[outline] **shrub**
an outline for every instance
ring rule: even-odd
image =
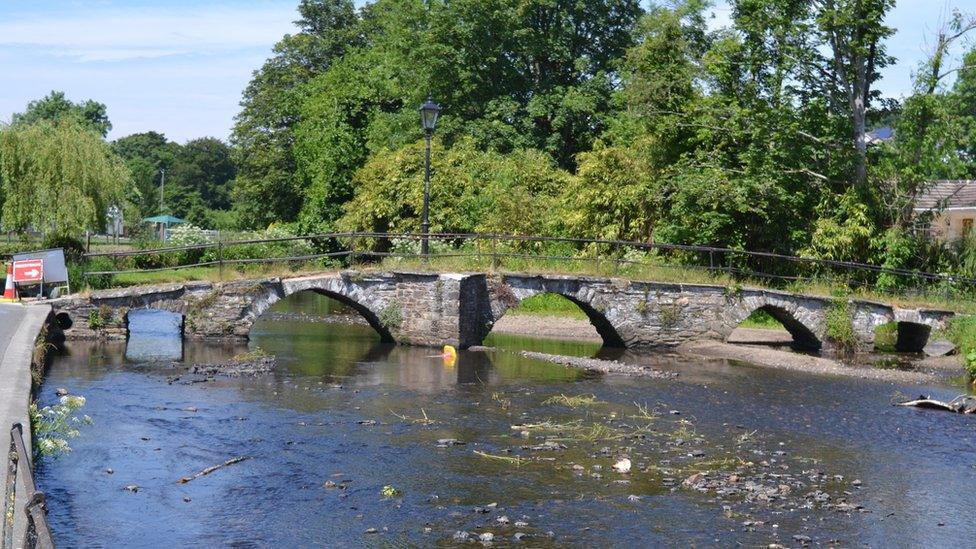
[[[951,319],[945,332],[945,336],[951,341],[959,347],[961,353],[963,353],[966,361],[966,369],[971,381],[976,381],[976,316],[970,316],[959,316]]]
[[[103,271],[110,271],[117,270],[115,265],[111,259],[102,257],[90,258],[87,262],[82,264],[74,263],[69,265],[68,269],[69,273],[69,282],[72,288],[80,289],[86,287],[95,290],[103,289],[112,287],[114,280],[114,275],[103,275],[85,276],[85,273]]]
[[[853,324],[853,320],[848,301],[844,300],[835,300],[828,309],[826,317],[826,338],[847,352],[855,349],[858,343],[858,339],[854,330]]]
[[[85,251],[85,245],[81,240],[68,236],[49,236],[44,239],[41,245],[43,249],[62,248],[64,251],[66,262],[75,262],[80,260]]]
[[[192,224],[187,223],[178,226],[170,231],[170,238],[166,245],[175,247],[190,246],[210,243],[214,241],[210,233]],[[191,265],[200,262],[208,250],[206,249],[192,249],[176,253],[176,260],[178,265]]]

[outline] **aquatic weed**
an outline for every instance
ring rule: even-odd
[[[568,396],[564,394],[559,394],[559,395],[551,397],[542,402],[543,405],[561,405],[573,408],[585,406],[590,406],[603,403],[602,401],[598,401],[594,395],[584,395]]]

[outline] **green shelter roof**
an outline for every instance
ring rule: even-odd
[[[156,216],[143,219],[144,222],[154,223],[173,224],[179,224],[186,223],[186,221],[170,215],[160,215]]]

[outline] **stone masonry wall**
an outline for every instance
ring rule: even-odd
[[[608,345],[632,347],[674,346],[695,339],[723,340],[757,308],[767,311],[785,326],[798,346],[818,349],[832,345],[827,337],[827,314],[838,302],[829,298],[758,289],[734,288],[710,285],[637,282],[619,279],[545,275],[504,275],[345,271],[285,279],[269,278],[219,283],[170,284],[97,292],[50,301],[55,313],[69,317],[71,326],[63,331],[68,339],[100,338],[126,339],[129,310],[149,307],[183,314],[185,337],[246,339],[255,320],[278,300],[301,291],[313,291],[336,299],[356,309],[384,339],[407,344],[437,346],[448,344],[463,348],[481,343],[496,320],[524,299],[540,293],[562,294],[580,306]],[[914,349],[926,342],[931,328],[941,328],[952,313],[943,311],[898,309],[882,303],[852,300],[845,303],[861,348],[873,345],[875,327],[888,322],[899,322],[900,346]]]

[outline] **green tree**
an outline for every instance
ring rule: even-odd
[[[480,149],[469,139],[457,143],[451,149],[443,150],[441,141],[437,140],[434,145],[438,153],[433,158],[431,192],[431,230],[435,232],[495,232],[535,234],[549,230],[558,193],[568,182],[569,174],[557,168],[548,156],[538,151],[527,150],[505,155]],[[345,214],[338,223],[340,230],[394,232],[419,232],[423,198],[423,141],[417,141],[397,150],[384,150],[375,155],[354,175],[355,197],[345,205]]]
[[[234,193],[234,205],[240,212],[239,218],[250,228],[264,227],[276,220],[294,220],[303,204],[303,189],[296,176],[296,167],[292,149],[294,141],[293,127],[298,122],[302,95],[299,91],[302,84],[327,70],[333,61],[359,42],[357,16],[352,0],[302,0],[298,8],[300,18],[296,23],[301,32],[285,36],[274,48],[274,55],[258,70],[244,92],[231,140],[235,148],[235,160],[240,172]]]
[[[971,48],[963,57],[962,62],[958,70],[958,76],[953,88],[954,104],[954,113],[958,118],[964,133],[964,142],[962,146],[962,153],[967,163],[968,178],[976,178],[976,48]]]
[[[2,223],[5,229],[21,231],[31,228],[51,237],[78,237],[84,230],[103,230],[109,205],[121,203],[131,176],[121,159],[116,156],[105,142],[89,129],[67,120],[56,122],[41,121],[31,125],[17,124],[0,132],[0,174],[4,197]]]
[[[210,209],[226,209],[230,207],[231,187],[237,172],[232,156],[231,148],[219,139],[207,137],[192,140],[177,149],[171,171],[167,175],[171,177],[173,193],[190,191],[197,193],[206,207]]]
[[[65,93],[60,91],[53,91],[47,96],[38,100],[31,101],[24,112],[13,114],[12,123],[29,125],[44,120],[54,122],[65,120],[73,121],[94,131],[104,138],[112,128],[105,105],[90,99],[80,103],[75,103],[65,97]]]
[[[168,140],[164,135],[157,132],[146,132],[131,135],[115,140],[112,144],[112,150],[124,160],[132,175],[133,187],[139,194],[131,201],[138,206],[140,217],[152,216],[160,213],[159,189],[162,175],[160,170],[170,170],[181,146]]]
[[[536,0],[456,1],[380,0],[364,7],[361,26],[363,45],[349,50],[324,73],[302,88],[305,99],[295,129],[295,156],[300,186],[306,194],[300,219],[305,230],[328,230],[353,194],[352,176],[370,157],[385,150],[397,150],[421,136],[416,109],[429,93],[446,106],[437,132],[447,145],[471,136],[479,146],[504,153],[530,148],[546,152],[562,167],[574,170],[577,154],[590,148],[612,113],[611,95],[617,80],[616,61],[633,42],[632,29],[641,10],[636,0],[603,0],[596,2]]]

